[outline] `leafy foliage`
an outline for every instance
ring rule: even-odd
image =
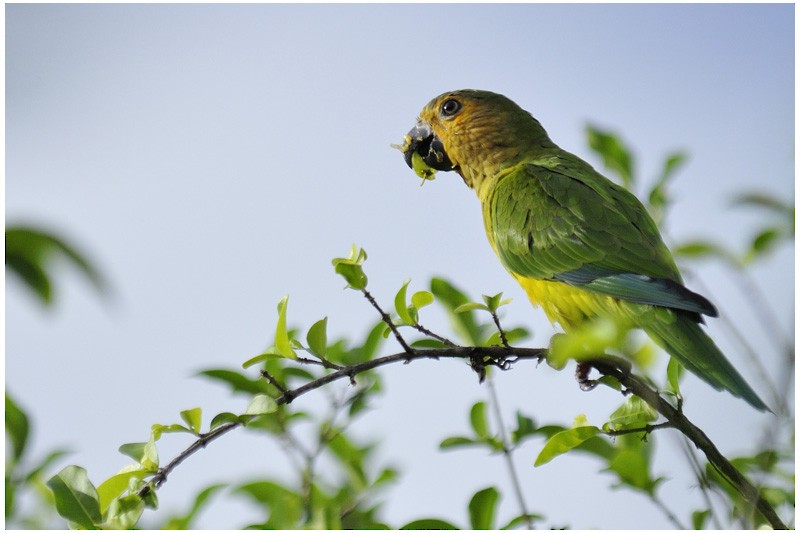
[[[291,327],[287,295],[278,302],[275,327],[267,349],[243,362],[241,368],[209,368],[198,373],[201,378],[225,387],[242,403],[240,411],[205,414],[200,406],[180,411],[171,422],[154,424],[141,442],[123,444],[118,451],[134,462],[95,486],[84,468],[72,465],[64,468],[46,481],[52,505],[71,528],[140,528],[146,509],[158,509],[157,492],[185,457],[237,427],[280,443],[293,472],[289,479],[262,477],[239,483],[218,483],[200,488],[183,512],[169,516],[159,513],[162,528],[189,528],[196,525],[199,514],[221,496],[255,503],[263,515],[245,527],[277,529],[457,529],[504,529],[550,527],[543,515],[527,511],[523,489],[507,500],[495,486],[487,486],[470,495],[462,517],[413,517],[403,524],[388,524],[381,513],[386,492],[401,476],[396,467],[378,462],[378,443],[355,438],[352,428],[384,390],[378,368],[385,339],[393,335],[399,341],[412,334],[399,356],[418,351],[466,347],[482,348],[518,346],[531,338],[529,331],[521,327],[505,328],[499,314],[508,301],[500,293],[475,301],[449,280],[433,277],[427,290],[411,291],[411,280],[405,280],[395,294],[391,313],[383,310],[367,290],[366,252],[354,245],[347,257],[333,259],[333,267],[350,289],[362,293],[382,316],[358,342],[328,336],[328,316],[301,330]],[[640,396],[628,395],[605,418],[591,422],[579,412],[571,423],[541,423],[518,409],[510,425],[500,418],[496,395],[474,403],[468,414],[468,432],[443,438],[439,449],[453,454],[467,448],[506,458],[523,452],[530,467],[547,468],[554,461],[568,461],[578,453],[592,458],[613,487],[642,494],[680,528],[683,524],[658,496],[666,477],[654,471],[655,442],[670,425]],[[641,341],[622,324],[596,320],[575,331],[552,339],[547,362],[556,369],[605,354],[634,362],[637,371],[648,372],[655,349],[651,343]],[[794,206],[759,193],[739,197],[734,205],[760,209],[774,219],[757,230],[748,249],[736,254],[711,241],[696,240],[679,245],[675,254],[683,259],[720,259],[740,274],[757,259],[766,258],[777,245],[792,240],[794,233]],[[104,284],[92,266],[59,238],[27,228],[8,228],[7,233],[7,264],[46,305],[52,301],[50,258],[62,254],[75,264],[100,288]],[[694,527],[758,527],[769,525],[733,484],[707,463],[697,469],[698,485],[705,495],[717,494],[716,503],[685,511],[687,523]],[[6,518],[15,516],[15,494],[38,484],[44,487],[42,474],[65,452],[58,450],[24,468],[31,423],[22,408],[6,394],[7,469],[6,474]],[[741,472],[759,481],[762,496],[786,516],[793,516],[794,500],[793,448],[774,444],[732,461]],[[618,136],[591,126],[587,128],[589,145],[629,189],[638,184],[632,152]],[[669,185],[688,158],[683,152],[668,154],[662,169],[644,196],[656,222],[662,223],[670,205]],[[680,409],[683,399],[680,389],[682,366],[671,360],[663,377],[648,376],[649,383],[663,383],[660,397]],[[159,441],[177,432],[193,436],[193,445],[165,465],[158,454]],[[455,341],[424,327],[425,307],[436,305],[448,316]],[[468,356],[471,366],[483,380],[490,371],[510,368],[516,358]],[[296,398],[312,387],[325,392],[330,408],[321,414]],[[622,379],[603,376],[581,383],[588,388],[601,384],[623,393]],[[351,380],[348,387],[327,386],[339,377]],[[793,421],[793,411],[781,414],[784,422]],[[500,521],[501,510],[512,519]]]

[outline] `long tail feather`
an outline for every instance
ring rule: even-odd
[[[692,372],[718,390],[726,389],[735,396],[743,399],[758,410],[771,411],[726,358],[712,340],[703,330],[700,325],[682,313],[677,313],[677,322],[668,323],[657,320],[649,320],[641,326],[656,342]]]

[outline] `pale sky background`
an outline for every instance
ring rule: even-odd
[[[330,259],[347,253],[352,242],[366,248],[371,290],[387,307],[406,276],[415,290],[425,288],[431,275],[444,275],[477,297],[502,291],[514,300],[505,313],[506,325],[526,324],[536,333],[529,346],[545,346],[554,330],[504,271],[485,240],[477,198],[454,173],[423,186],[389,145],[400,141],[427,100],[449,89],[484,88],[505,94],[538,117],[556,143],[603,168],[586,147],[584,128],[588,121],[618,131],[635,150],[637,172],[651,183],[668,151],[685,148],[692,157],[671,188],[676,202],[667,226],[673,242],[703,236],[741,250],[764,220],[761,211],[729,207],[735,193],[757,189],[791,200],[794,194],[794,5],[220,5],[11,5],[6,6],[6,222],[30,221],[59,231],[86,252],[111,282],[116,297],[104,303],[71,268],[58,275],[56,308],[43,310],[13,277],[6,284],[6,385],[34,419],[34,456],[59,445],[76,451],[62,463],[83,465],[97,485],[130,461],[116,451],[120,444],[146,440],[151,424],[178,422],[178,411],[200,405],[206,413],[244,410],[245,403],[222,386],[192,376],[203,368],[236,367],[271,343],[279,298],[290,293],[289,323],[304,328],[327,314],[331,336],[361,337],[377,316],[332,270]],[[354,428],[358,436],[382,441],[379,463],[397,465],[403,476],[386,494],[384,518],[394,525],[431,515],[467,524],[466,504],[474,491],[493,485],[501,489],[500,523],[518,514],[502,459],[477,450],[438,452],[438,443],[447,436],[468,433],[468,406],[489,396],[464,363],[427,361],[381,369],[386,390]],[[546,525],[580,528],[671,527],[662,514],[643,496],[609,489],[613,480],[591,456],[565,456],[535,470],[531,465],[544,442],[531,439],[514,456],[530,510],[547,515]],[[238,430],[211,445],[178,468],[159,492],[162,513],[186,509],[194,492],[210,482],[286,477],[287,470],[278,447],[257,435]],[[609,390],[581,393],[571,372],[520,364],[497,380],[506,421],[519,409],[542,423],[568,424],[581,412],[598,426],[621,400]],[[684,381],[687,413],[728,456],[750,453],[771,418],[689,376]],[[711,298],[758,350],[773,376],[781,373],[775,349],[725,267],[703,263],[688,284]],[[703,506],[673,432],[658,433],[654,473],[670,477],[658,493],[690,523],[687,510]],[[793,249],[785,246],[770,261],[752,270],[757,284],[780,317],[780,329],[794,335]],[[223,494],[200,517],[199,528],[237,528],[262,515],[242,499]],[[759,392],[766,390],[718,320],[709,320],[708,330]],[[167,435],[159,442],[163,464],[189,443],[188,437]],[[448,331],[440,312],[422,314],[431,329]],[[298,407],[321,405],[326,397],[318,393],[298,399]],[[142,525],[155,523],[149,510]]]

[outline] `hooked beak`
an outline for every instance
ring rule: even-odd
[[[428,166],[436,170],[447,171],[453,170],[454,166],[444,149],[442,142],[433,132],[428,124],[422,122],[418,122],[413,129],[408,132],[406,139],[407,144],[404,153],[404,159],[409,167],[413,169],[412,160],[414,153],[418,153],[419,155]]]

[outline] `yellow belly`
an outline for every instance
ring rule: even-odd
[[[542,307],[549,320],[558,323],[566,330],[579,324],[587,319],[603,316],[618,319],[630,318],[630,310],[623,304],[612,297],[590,292],[559,282],[539,280],[523,277],[513,274],[525,291],[533,305]]]

